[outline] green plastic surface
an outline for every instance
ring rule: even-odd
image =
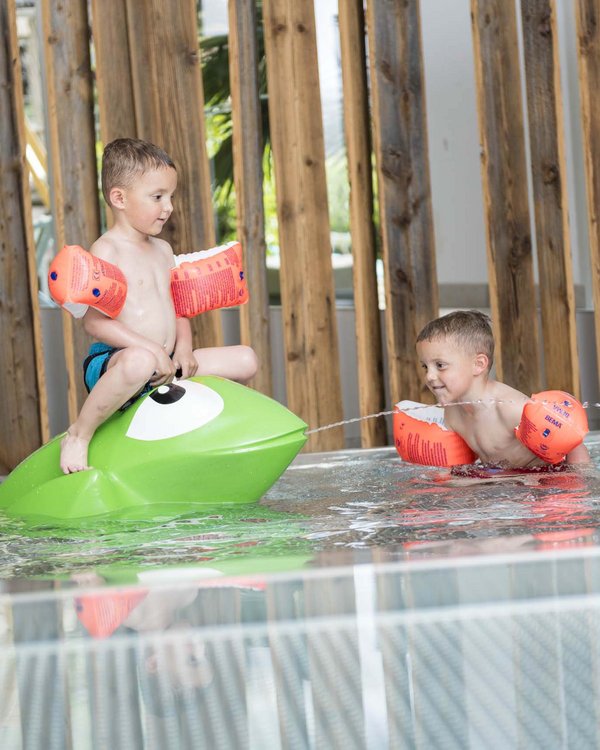
[[[258,500],[283,472],[305,443],[305,423],[276,401],[242,385],[218,377],[202,377],[178,382],[187,391],[177,404],[156,403],[159,389],[142,398],[124,412],[118,412],[98,429],[90,445],[89,460],[92,470],[63,475],[59,463],[61,434],[23,460],[0,486],[0,507],[6,514],[37,521],[45,519],[81,519],[119,511],[137,518],[152,517],[156,506],[168,506],[179,513],[197,506],[253,502]],[[195,395],[194,382],[209,390],[213,402],[222,400],[222,410],[203,425],[167,438],[138,439],[127,435],[133,420],[145,418],[159,427],[164,422],[177,429],[177,417],[201,421],[203,406]]]

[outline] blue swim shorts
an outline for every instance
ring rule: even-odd
[[[119,349],[106,344],[102,342],[94,342],[90,348],[88,354],[83,363],[84,384],[89,393],[102,376],[106,372],[110,358]],[[154,387],[148,382],[139,393],[136,394],[120,407],[120,411],[124,410],[134,403],[137,399],[149,392]]]

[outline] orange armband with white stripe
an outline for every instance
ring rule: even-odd
[[[533,453],[547,463],[554,464],[561,462],[571,450],[581,443],[589,430],[586,412],[581,404],[571,395],[562,391],[547,391],[535,394],[524,406],[520,423],[515,430],[516,437]]]
[[[242,250],[240,242],[232,242],[209,250],[175,256],[176,267],[171,270],[171,292],[175,307],[177,317],[193,317],[205,311],[244,304],[248,300],[249,295],[242,263]]]
[[[171,269],[171,292],[177,317],[192,317],[206,311],[245,303],[249,296],[242,264],[242,250],[239,242],[234,242],[205,251],[175,256],[176,266]],[[80,246],[67,245],[59,252],[50,265],[48,277],[49,291],[55,301],[77,318],[82,317],[90,306],[115,319],[120,314],[126,301],[127,282],[122,272],[117,266],[90,253]]]
[[[405,400],[396,404],[393,417],[394,438],[397,451],[402,459],[412,463],[445,467],[473,463],[478,457],[459,434],[447,428],[444,423],[443,410],[434,406],[428,406],[411,401]]]
[[[116,318],[120,313],[125,303],[127,291],[127,282],[119,267],[93,255],[78,245],[66,245],[56,256],[49,267],[48,278],[49,291],[53,299],[76,318],[82,317],[90,305],[109,317]]]

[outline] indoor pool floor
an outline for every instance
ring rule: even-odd
[[[366,750],[465,748],[595,748],[600,746],[600,452],[600,432],[586,438],[595,464],[582,470],[472,476],[402,463],[393,448],[300,455],[258,505],[207,509],[201,514],[139,522],[106,516],[85,527],[29,526],[15,519],[0,518],[0,746],[3,750],[137,748],[141,750],[335,748]]]

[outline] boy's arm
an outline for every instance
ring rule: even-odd
[[[185,379],[196,374],[198,368],[198,364],[193,354],[192,334],[190,321],[186,318],[181,317],[176,319],[176,342],[173,356],[173,360],[176,370],[181,371],[178,376]]]
[[[580,443],[571,451],[567,455],[566,460],[568,464],[576,464],[591,463],[591,458],[588,450],[584,443]]]

